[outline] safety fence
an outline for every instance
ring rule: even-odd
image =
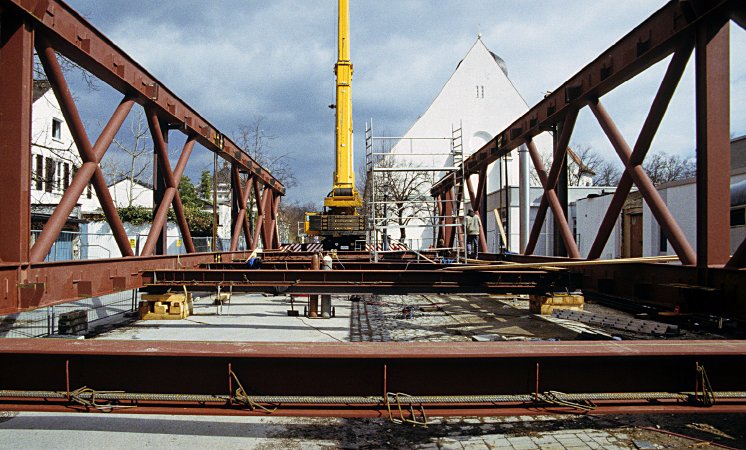
[[[73,302],[0,317],[0,338],[33,338],[59,335],[59,320],[61,315],[76,310],[82,310],[86,311],[88,330],[92,330],[98,326],[121,319],[125,314],[137,310],[138,295],[136,290],[129,290],[103,296],[83,299]]]
[[[113,235],[109,233],[88,233],[63,231],[52,246],[44,261],[57,261],[80,260],[113,258],[121,256]],[[167,254],[187,254],[180,234],[175,235],[167,234]],[[145,243],[147,236],[146,232],[129,236],[134,255],[139,255]],[[193,237],[196,252],[212,252],[212,237]],[[230,247],[230,239],[218,238],[216,242],[216,251],[228,251]],[[239,239],[238,251],[242,251],[247,248],[245,240],[242,235]],[[41,230],[32,230],[31,240],[33,244],[40,234]]]

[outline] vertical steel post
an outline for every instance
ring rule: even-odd
[[[528,149],[525,145],[521,145],[518,150],[519,158],[519,249],[521,253],[525,252],[528,243],[530,224],[530,182],[529,159]]]
[[[569,176],[568,178],[567,149],[569,142],[562,139],[563,129],[563,123],[558,121],[554,135],[554,158],[563,158],[559,171],[558,180],[556,186],[552,186],[555,190],[559,206],[559,212],[556,207],[552,209],[554,222],[553,235],[554,256],[568,256],[568,249],[563,240],[563,226],[569,227],[568,206]]]
[[[158,149],[154,145],[153,162],[153,184],[154,188],[153,203],[153,225],[155,225],[157,215],[160,210],[165,207],[167,211],[171,204],[171,201],[165,201],[167,186],[164,174],[165,168],[161,163],[161,159],[158,155]],[[155,232],[157,232],[157,240],[155,241],[154,254],[159,255],[163,255],[167,254],[167,231],[168,227],[166,221],[165,225]],[[163,140],[167,145],[168,141],[168,128],[164,127],[162,133]],[[146,239],[145,249],[143,251],[143,255],[148,256],[147,248],[148,242],[152,239]],[[151,233],[153,232],[154,226],[151,226]]]
[[[242,208],[240,200],[243,199],[243,191],[241,185],[240,173],[238,165],[232,162],[231,167],[231,224],[230,228],[231,232],[231,238],[230,251],[236,251],[241,230],[243,229],[242,221],[239,220],[242,210],[245,216],[245,203]],[[216,187],[216,182],[213,180],[214,190]],[[251,188],[246,185],[247,192]]]
[[[0,261],[27,263],[29,259],[30,229],[31,149],[31,120],[33,52],[33,29],[30,23],[6,10],[0,14],[0,85],[3,90],[0,101],[0,159],[4,165],[13,170],[4,170],[0,180],[0,191],[2,195],[0,202],[0,228],[3,234],[0,238]]]
[[[189,158],[196,142],[196,136],[190,136],[187,140],[177,163],[173,177],[177,186],[167,187],[164,191],[157,210],[154,211],[153,221],[144,246],[142,252],[142,256],[151,256],[156,249],[166,227],[168,210],[173,201],[178,189],[178,184],[184,171]]]
[[[160,173],[166,185],[167,189],[172,188],[174,189],[173,199],[172,203],[178,226],[182,234],[183,241],[188,253],[195,253],[194,245],[185,215],[185,211],[178,190],[178,183],[172,171],[168,156],[167,134],[168,130],[167,126],[162,126],[155,110],[151,108],[146,108],[146,114],[154,145],[160,165]]]
[[[729,39],[729,21],[723,22],[701,23],[697,30],[695,64],[696,91],[697,191],[697,265],[702,268],[726,263],[730,255],[730,166]]]

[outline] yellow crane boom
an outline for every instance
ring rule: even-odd
[[[305,230],[307,234],[321,238],[325,249],[350,250],[357,243],[365,239],[365,218],[359,214],[358,208],[362,206],[362,200],[355,186],[355,179],[353,159],[352,84],[353,66],[350,60],[349,0],[338,0],[338,58],[334,68],[336,81],[335,126],[335,167],[332,190],[324,200],[324,211],[320,213],[306,213]]]
[[[338,57],[334,70],[336,76],[335,133],[335,152],[336,164],[333,179],[333,187],[331,192],[325,200],[324,207],[347,209],[360,207],[362,203],[359,194],[356,189],[353,162],[353,132],[352,109],[352,84],[353,66],[350,60],[349,0],[338,0]]]

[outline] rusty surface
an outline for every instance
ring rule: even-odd
[[[313,399],[319,396],[368,396],[381,398],[382,392],[424,396],[531,396],[537,392],[537,370],[539,366],[538,393],[558,391],[568,394],[623,393],[700,393],[696,368],[704,366],[713,391],[746,391],[742,370],[746,362],[746,344],[742,341],[595,342],[481,343],[322,343],[225,343],[133,341],[82,341],[7,339],[0,341],[0,361],[6,369],[0,375],[0,389],[18,391],[51,391],[64,393],[85,386],[100,392],[113,391],[128,393],[176,395],[214,395],[236,398],[235,384],[226,382],[229,369],[252,396],[290,396],[307,399],[264,405],[275,409],[277,415],[322,415],[369,417],[385,414],[386,404],[332,404]],[[477,399],[443,400],[423,405],[429,415],[469,414],[473,415],[542,414],[553,412],[578,412],[569,407],[529,401],[483,402]],[[594,401],[596,413],[663,412],[744,412],[746,398],[738,397],[716,401],[715,405],[707,408],[695,400],[650,402],[628,398]],[[248,407],[226,400],[203,403],[171,398],[167,401],[139,401],[125,412],[150,413],[178,412],[194,414],[252,414]],[[2,409],[23,410],[98,411],[63,398],[55,400],[0,397]],[[303,373],[303,382],[298,382],[298,373]],[[253,413],[268,413],[255,407]],[[168,383],[153,383],[168,378]],[[173,377],[174,372],[185,376]]]
[[[0,40],[3,44],[0,53],[0,84],[2,88],[0,99],[0,156],[5,165],[14,170],[4,170],[0,180],[0,189],[2,193],[0,223],[2,234],[0,241],[0,261],[29,262],[31,163],[30,150],[31,138],[32,71],[33,65],[33,32],[27,19],[12,13],[4,11],[0,17]],[[27,151],[19,151],[19,149],[30,149]]]
[[[198,254],[124,258],[40,263],[32,266],[15,264],[0,264],[0,314],[6,314],[73,301],[82,298],[102,295],[125,290],[136,289],[143,286],[142,271],[168,268],[175,269],[196,267],[201,264],[215,261],[216,255],[211,253]],[[243,251],[235,254],[223,253],[222,256],[226,261],[234,255],[238,258],[245,258],[249,255]]]
[[[696,40],[695,68],[696,90],[696,117],[697,197],[696,202],[697,210],[697,259],[699,268],[728,263],[730,256],[730,179],[729,174],[731,165],[730,122],[730,65],[722,63],[729,61],[729,22],[712,20],[704,23],[698,28]]]
[[[664,200],[646,173],[641,164],[633,165],[631,160],[632,151],[601,103],[598,101],[589,103],[590,108],[601,126],[618,155],[625,165],[627,172],[634,182],[658,223],[665,233],[683,264],[692,265],[696,263],[696,256],[685,235],[668,209]]]
[[[543,293],[549,290],[575,288],[572,275],[564,272],[549,272],[541,270],[474,271],[468,272],[422,270],[410,269],[405,271],[395,270],[344,270],[318,271],[302,269],[298,270],[221,270],[192,269],[188,270],[146,270],[143,275],[144,284],[152,291],[161,291],[170,288],[185,286],[190,289],[213,289],[219,286],[231,286],[234,291],[254,292],[323,293],[426,293],[449,292],[495,293]]]

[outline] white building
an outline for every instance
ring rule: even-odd
[[[424,167],[444,167],[453,165],[453,161],[446,155],[450,150],[452,130],[460,128],[460,141],[465,159],[517,119],[528,111],[529,107],[509,78],[506,63],[486,47],[482,39],[478,38],[426,111],[422,114],[391,151],[398,163]],[[489,250],[494,252],[500,249],[495,208],[499,211],[507,235],[508,251],[520,251],[518,188],[518,157],[516,151],[490,165],[487,172],[487,207],[485,228]],[[408,228],[405,243],[415,248],[426,248],[433,243],[433,228]],[[543,133],[533,138],[541,154],[552,155],[553,137],[548,133]],[[551,248],[551,243],[540,240],[536,254],[543,254],[542,248]],[[389,233],[395,238],[399,237],[398,227],[390,226]],[[412,153],[438,153],[438,156],[405,156]],[[541,195],[541,189],[532,189],[532,202]],[[584,186],[590,186],[590,177],[584,177],[580,184]],[[477,177],[472,175],[472,183],[476,190]],[[445,173],[441,172],[434,175],[435,182]],[[447,138],[438,140],[421,140],[417,138]],[[546,224],[544,232],[552,231],[549,223],[549,231]],[[570,202],[575,199],[574,194],[570,194]]]
[[[675,251],[666,238],[647,204],[643,201],[639,192],[635,191],[630,193],[601,256],[604,259],[644,256],[675,255]],[[746,160],[746,135],[731,141],[731,225],[730,240],[731,252],[735,251],[746,235]],[[696,197],[696,179],[691,178],[657,185],[657,189],[690,245],[696,252],[696,212],[692,202]],[[575,206],[576,237],[578,241],[581,256],[586,257],[601,222],[611,201],[612,195],[604,195],[578,199]]]
[[[32,166],[31,196],[32,210],[37,206],[44,207],[58,204],[69,185],[77,169],[81,164],[81,160],[69,129],[62,114],[59,103],[52,90],[48,80],[35,80],[33,86],[31,168]],[[88,190],[82,195],[91,194],[90,185]]]

